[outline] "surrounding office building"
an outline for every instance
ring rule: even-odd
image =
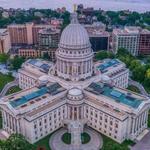
[[[86,25],[84,26],[86,29],[88,33],[92,47],[93,51],[96,52],[102,50],[109,50],[109,40],[110,36],[109,32],[105,31],[106,27],[103,23],[96,22],[98,23],[95,23],[91,25]]]
[[[10,38],[9,33],[7,29],[0,29],[0,53],[8,53],[8,52],[11,48]]]
[[[140,33],[139,29],[141,28],[138,27],[126,27],[123,29],[114,29],[112,34],[112,38],[113,52],[116,53],[117,53],[118,49],[120,48],[124,48],[128,50],[133,56],[137,56],[138,55],[139,47],[139,41]]]
[[[25,24],[13,24],[8,26],[8,30],[10,35],[10,38],[12,46],[20,46],[38,44],[38,34],[39,30],[49,27],[51,27],[51,25],[47,25],[43,24],[41,25],[37,25],[33,23],[27,23]]]
[[[37,24],[35,25],[34,25],[32,30],[33,38],[33,43],[34,45],[38,45],[39,39],[38,35],[39,31],[43,29],[50,28],[52,27],[52,25],[42,24]]]
[[[48,29],[43,29],[39,31],[38,38],[39,36],[38,49],[40,50],[41,54],[42,55],[40,56],[49,55],[50,59],[50,60],[54,61],[55,59],[55,54],[56,50],[58,47],[59,42],[60,38],[60,30],[55,28],[46,28]]]
[[[55,18],[51,18],[51,22],[50,20],[51,25],[55,27],[56,28],[61,29],[61,27],[63,24],[63,19],[59,18],[61,19]]]
[[[150,55],[150,31],[145,29],[143,29],[140,33],[139,48],[139,54],[146,55]]]
[[[37,49],[33,47],[24,46],[26,47],[19,48],[18,51],[18,56],[26,58],[37,58],[41,56],[41,54],[40,50]]]
[[[0,107],[2,111],[3,125],[3,129],[10,134],[15,133],[22,133],[30,143],[34,143],[49,134],[64,126],[70,126],[75,121],[80,124],[89,126],[99,132],[111,138],[120,143],[127,139],[133,140],[143,133],[147,126],[148,113],[150,105],[150,100],[146,97],[142,95],[134,93],[128,90],[122,88],[118,88],[112,85],[108,79],[107,83],[103,78],[103,75],[95,69],[93,61],[93,53],[87,32],[82,25],[78,24],[77,15],[73,14],[71,22],[64,30],[61,36],[59,47],[56,52],[56,64],[52,65],[50,68],[44,65],[38,63],[34,60],[29,60],[28,63],[33,64],[33,68],[27,65],[22,67],[22,72],[27,78],[19,77],[19,82],[22,82],[23,90],[17,93],[1,98],[0,103]],[[40,76],[41,70],[38,72],[34,71],[35,65],[49,73],[45,76]],[[35,82],[30,81],[28,82],[28,77],[35,79]],[[30,83],[29,89],[24,89]]]
[[[105,78],[107,79],[108,77],[111,81],[111,83],[117,87],[123,88],[127,88],[128,87],[129,75],[129,69],[127,69],[125,64],[119,60],[117,59],[105,59],[105,60],[97,62],[96,64],[96,68],[99,74],[99,70],[100,71],[102,75],[106,76]]]

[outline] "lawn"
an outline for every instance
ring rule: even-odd
[[[62,141],[66,144],[71,144],[71,134],[66,132],[67,133],[64,133],[62,137]]]
[[[150,129],[150,111],[149,109],[148,118],[148,126]]]
[[[81,135],[81,138],[82,144],[85,144],[89,142],[91,138],[89,134],[85,132],[84,131]]]
[[[2,127],[2,114],[0,110],[0,130]]]
[[[14,80],[14,78],[10,75],[4,75],[0,73],[0,92],[6,84]]]
[[[101,134],[101,135],[103,139],[103,146],[101,150],[129,150],[129,147],[127,146],[131,146],[135,144],[133,141],[129,140],[128,140],[125,141],[121,144],[118,143],[106,136]],[[35,146],[34,150],[39,150],[40,148],[44,148],[41,150],[52,150],[49,147],[49,140],[51,136],[53,133],[40,140],[36,143],[33,145]],[[67,133],[65,133],[64,135],[63,142],[65,139],[65,144],[67,139],[67,144],[69,144],[71,143],[71,135]],[[86,138],[89,142],[90,138],[91,137],[86,136],[88,135],[82,134],[82,136],[87,137],[89,138]],[[69,140],[69,143],[68,142]]]
[[[34,146],[34,150],[47,150],[51,150],[49,146],[49,140],[52,134],[53,134],[59,130],[60,129],[57,130],[52,133],[48,135],[44,138],[40,140],[33,145]],[[40,149],[40,148],[41,148],[42,149]]]
[[[52,134],[50,134],[44,138],[40,140],[34,144],[35,148],[34,150],[38,150],[38,148],[43,148],[43,150],[47,150],[51,150],[49,146],[49,140]],[[44,149],[44,148],[45,148],[46,149]]]
[[[129,150],[128,146],[134,145],[135,143],[133,141],[129,140],[124,141],[122,144],[120,144],[109,138],[104,135],[102,135],[103,141],[103,146],[101,150]]]
[[[84,132],[81,134],[81,138],[82,144],[85,144],[89,142],[90,140],[90,135],[88,133]],[[71,134],[66,132],[67,133],[64,133],[62,137],[62,141],[66,144],[71,144]]]
[[[136,87],[132,85],[129,85],[127,89],[137,93],[140,93],[140,90]]]
[[[12,94],[18,92],[22,90],[18,87],[20,86],[15,86],[11,88],[7,91],[6,95]]]

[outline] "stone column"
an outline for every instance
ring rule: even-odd
[[[22,132],[20,131],[19,120],[17,118],[17,133],[18,133]]]
[[[135,123],[136,119],[134,118],[133,118],[132,131],[133,135],[134,134],[135,128]]]
[[[144,113],[144,124],[145,126],[146,118],[146,110]]]
[[[143,111],[142,116],[141,125],[143,129],[144,121],[144,113]]]
[[[146,123],[144,124],[147,124],[148,118],[148,111],[146,109]]]

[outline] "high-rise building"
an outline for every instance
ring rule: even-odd
[[[96,52],[102,50],[109,50],[109,40],[110,36],[109,32],[105,31],[106,27],[103,23],[97,22],[98,23],[94,23],[91,25],[84,25],[84,26],[86,29],[88,33],[90,40],[93,51]]]
[[[51,60],[54,61],[55,59],[55,52],[58,47],[59,42],[60,38],[60,30],[55,28],[45,28],[47,29],[43,29],[39,31],[38,36],[39,41],[38,44],[38,48],[41,52],[41,54],[43,57],[46,53],[46,55],[48,54],[49,55]]]
[[[150,55],[150,31],[145,29],[143,29],[140,33],[139,48],[139,54]]]
[[[28,23],[24,24],[13,24],[8,26],[8,30],[10,35],[10,39],[12,46],[18,46],[29,45],[38,44],[38,34],[39,30],[49,27],[51,26],[49,25],[44,25],[46,24],[38,25],[37,25],[33,23]]]
[[[120,48],[124,48],[126,49],[134,56],[138,55],[139,47],[139,41],[140,33],[139,29],[141,28],[137,27],[126,27],[123,29],[114,29],[112,34],[112,38],[113,52],[116,53],[117,53],[118,49]]]
[[[0,53],[6,53],[11,49],[10,38],[9,33],[7,29],[0,29]]]
[[[33,38],[33,43],[34,45],[38,45],[39,39],[38,34],[41,29],[51,28],[52,26],[51,25],[43,24],[35,24],[32,29],[32,32],[33,36],[32,34]]]

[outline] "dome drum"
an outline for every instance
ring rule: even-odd
[[[74,15],[70,24],[66,27],[62,33],[59,45],[59,47],[56,52],[56,60],[57,58],[56,65],[57,75],[62,78],[71,80],[72,81],[77,81],[88,78],[88,77],[92,76],[93,70],[93,52],[91,48],[91,44],[90,43],[88,34],[86,30],[83,26],[78,23],[76,14]]]
[[[72,100],[79,100],[83,98],[83,94],[81,90],[76,88],[74,88],[68,91],[68,98]]]

